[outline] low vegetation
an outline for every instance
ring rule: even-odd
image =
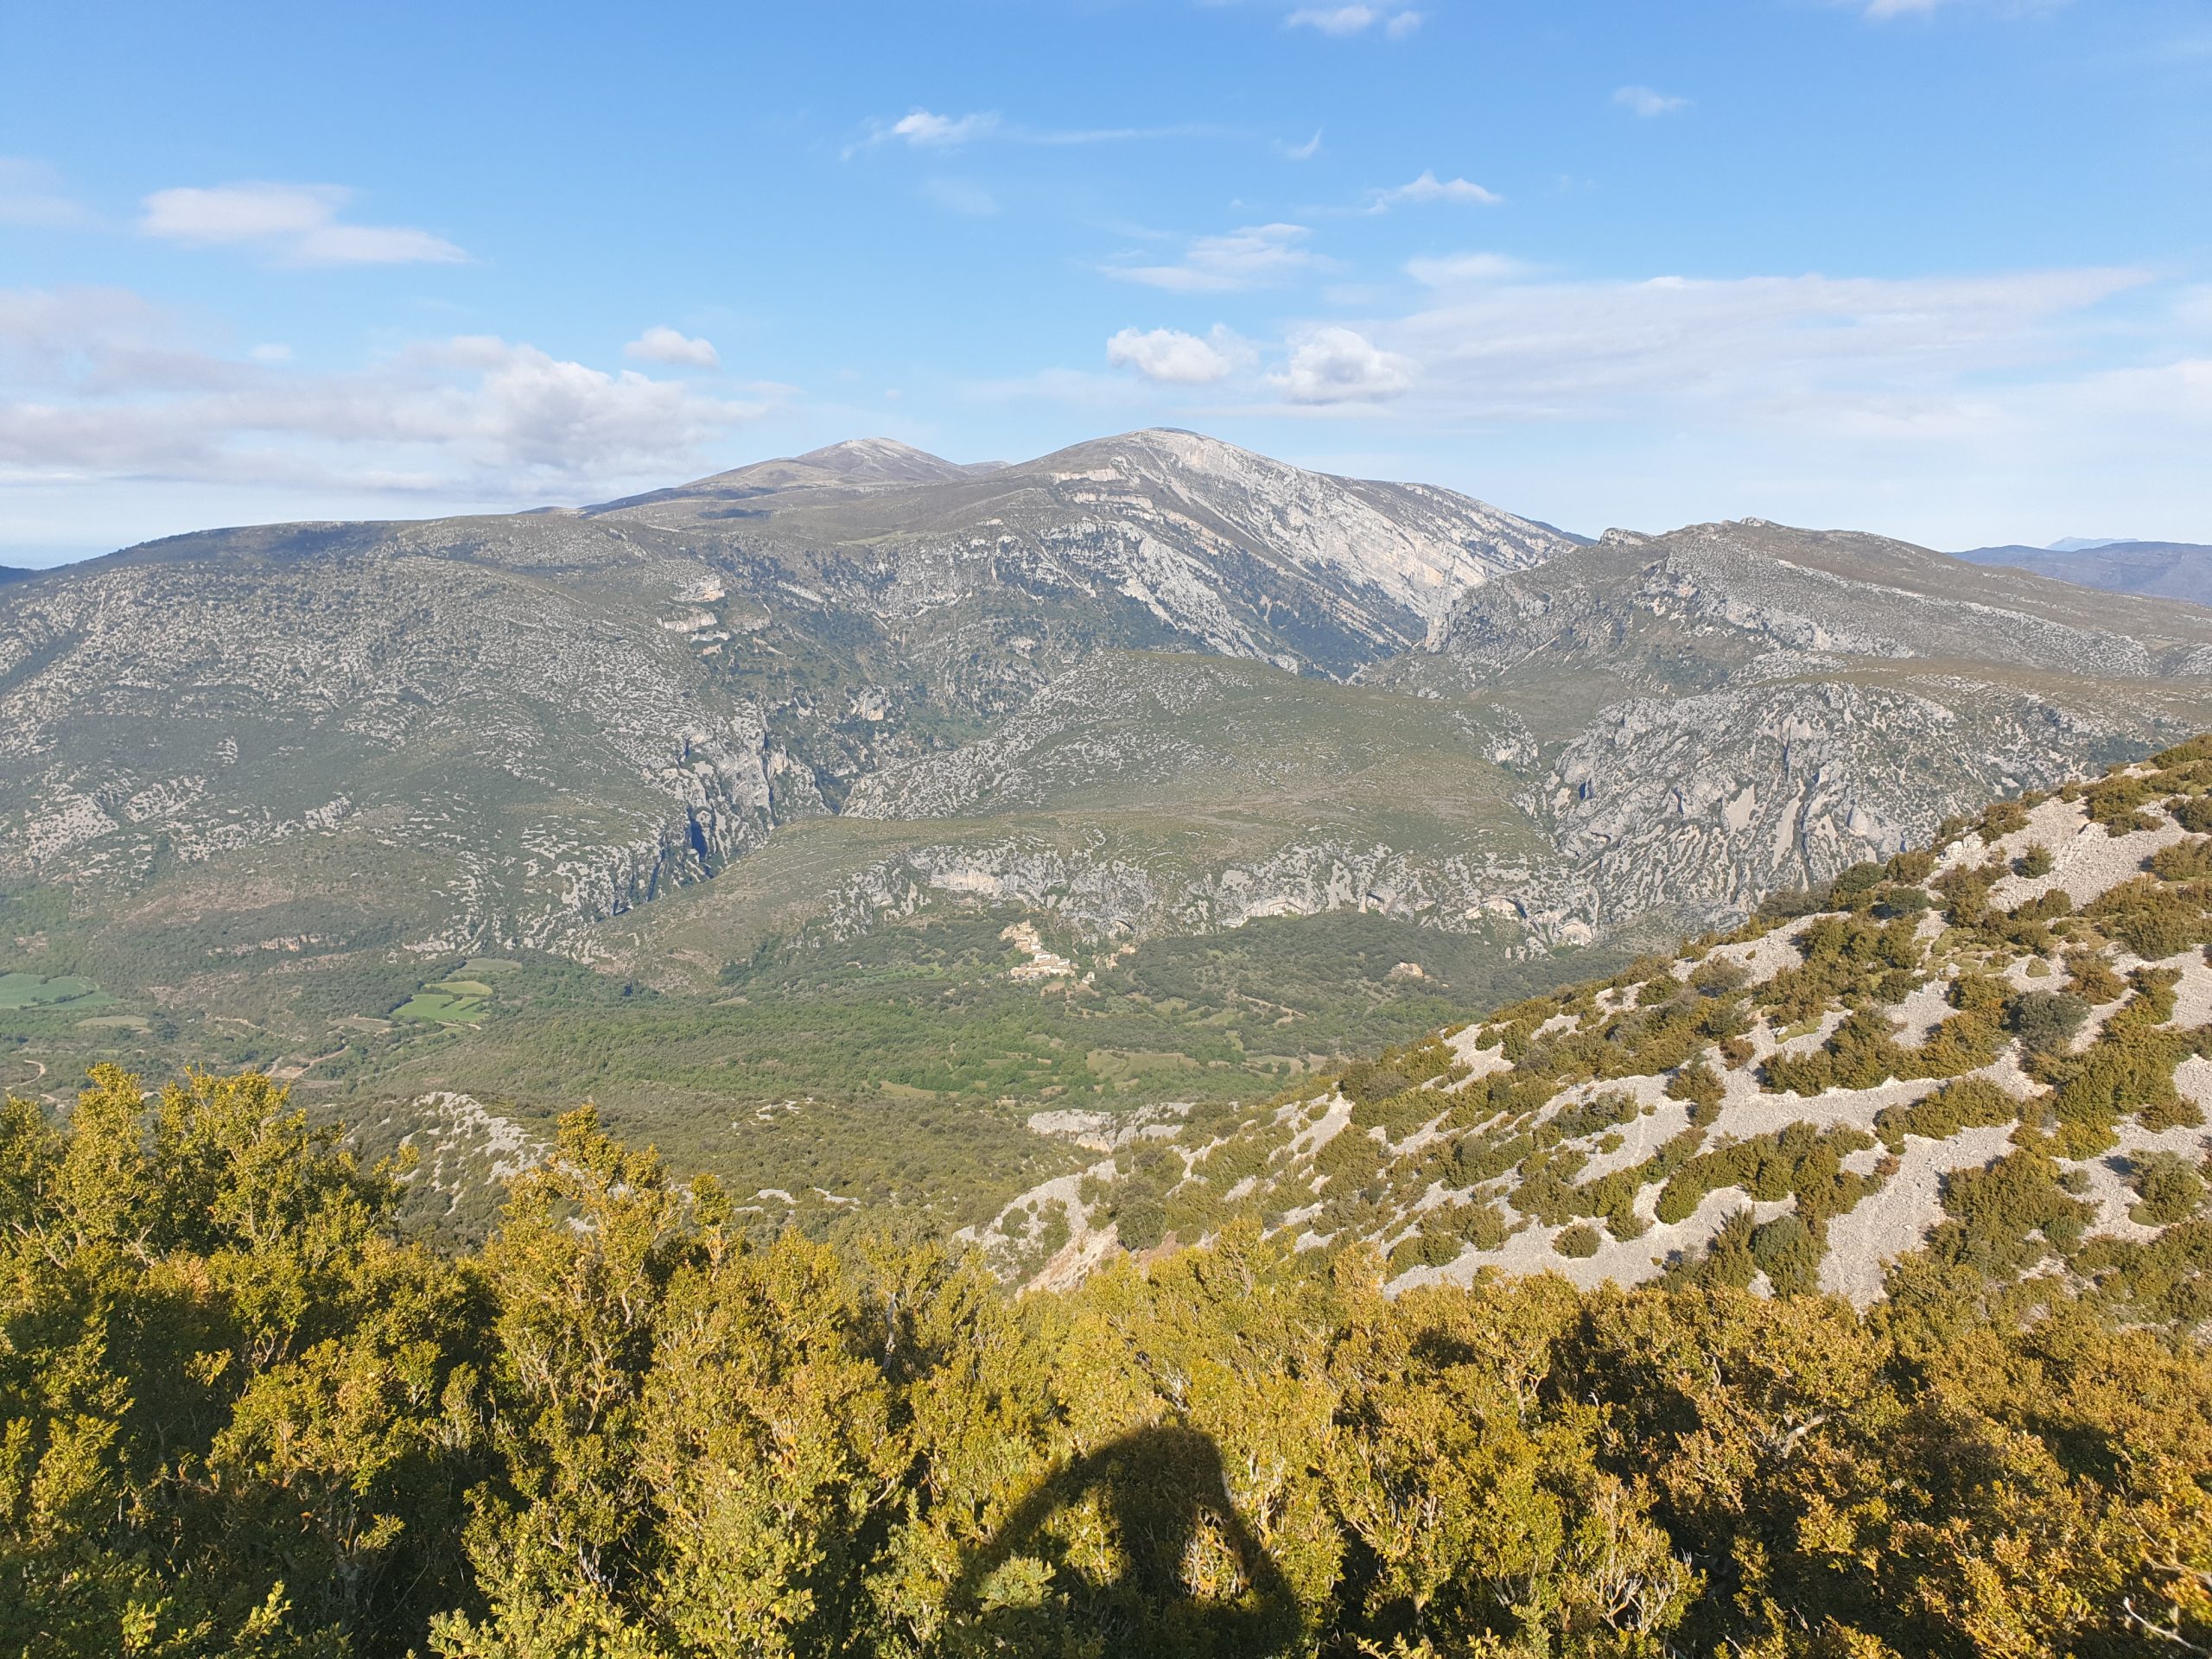
[[[1872,1313],[1811,1295],[1756,1296],[1721,1281],[1586,1294],[1550,1277],[1382,1294],[1379,1263],[1363,1249],[1299,1252],[1246,1220],[1141,1272],[1125,1262],[1067,1294],[1007,1298],[971,1256],[859,1228],[833,1241],[749,1233],[724,1190],[609,1138],[588,1109],[563,1118],[552,1159],[518,1179],[482,1249],[446,1256],[403,1237],[394,1220],[404,1168],[368,1168],[260,1076],[189,1077],[147,1103],[136,1078],[104,1070],[60,1127],[21,1099],[0,1117],[0,1650],[27,1655],[442,1656],[1157,1656],[2186,1655],[2212,1639],[2212,1357],[2170,1324],[2129,1318],[2046,1283],[2028,1308],[1988,1297],[1980,1275],[2068,1223],[2044,1154],[2026,1147],[1952,1189],[1953,1221]],[[1713,1255],[1783,1287],[1803,1280],[1808,1230],[1794,1217],[1727,1229]],[[1772,1190],[1827,1177],[1823,1147],[1757,1153]],[[2178,1203],[2171,1177],[2148,1170],[2145,1202]]]

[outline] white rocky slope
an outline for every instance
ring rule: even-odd
[[[1242,1113],[1135,1126],[1091,1172],[1025,1193],[977,1236],[1011,1276],[1062,1284],[1111,1255],[1124,1228],[1149,1249],[1166,1233],[1188,1243],[1243,1215],[1313,1246],[1364,1241],[1389,1255],[1396,1288],[1500,1269],[1559,1272],[1582,1284],[1639,1282],[1669,1272],[1837,1293],[1863,1305],[1884,1293],[1887,1264],[1935,1241],[1939,1260],[1988,1272],[2127,1280],[2144,1248],[2189,1221],[2162,1273],[2212,1272],[2203,1179],[2212,1173],[2212,741],[2029,804],[2002,804],[1939,849],[1853,874],[1833,909],[1767,924],[1494,1015],[1345,1074],[1340,1087]]]

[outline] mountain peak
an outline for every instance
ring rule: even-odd
[[[789,464],[815,468],[855,482],[933,482],[967,477],[972,469],[893,439],[878,436],[842,441],[789,458]]]

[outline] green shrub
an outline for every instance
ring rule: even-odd
[[[2180,801],[2172,810],[2172,815],[2182,828],[2194,834],[2212,834],[2212,795],[2200,795]]]
[[[1911,1105],[1887,1107],[1876,1116],[1876,1132],[1892,1153],[1901,1152],[1908,1135],[1932,1140],[1946,1140],[1968,1128],[2005,1127],[2018,1121],[2022,1103],[1998,1085],[1985,1079],[1969,1077],[1955,1081]]]
[[[1452,1211],[1461,1237],[1477,1251],[1488,1252],[1502,1248],[1512,1230],[1495,1202],[1459,1207]]]
[[[1753,1229],[1749,1243],[1750,1254],[1767,1276],[1775,1293],[1783,1296],[1813,1294],[1818,1290],[1818,1271],[1824,1251],[1822,1245],[1796,1214],[1785,1214]]]
[[[2019,1039],[2023,1051],[2030,1056],[2061,1051],[2066,1047],[2088,1018],[2090,1005],[2080,997],[2066,992],[2031,991],[2015,995],[2010,1001],[2006,1023]]]
[[[2212,876],[2212,838],[2195,837],[2161,849],[2146,861],[2146,870],[2167,882],[2181,882]]]
[[[2130,1209],[2131,1218],[2144,1225],[2162,1226],[2187,1220],[2196,1215],[2204,1205],[2208,1188],[2199,1166],[2177,1153],[2162,1151],[2147,1153],[2133,1160],[2128,1180],[2140,1200]]]
[[[1363,1106],[1403,1092],[1411,1086],[1411,1080],[1400,1072],[1373,1061],[1360,1060],[1345,1068],[1338,1081],[1338,1089],[1357,1105]]]
[[[1574,1259],[1592,1257],[1599,1250],[1601,1242],[1600,1236],[1595,1229],[1586,1223],[1578,1223],[1566,1228],[1554,1238],[1554,1247],[1560,1255]]]
[[[2049,849],[2041,843],[2033,843],[2012,861],[2012,868],[2017,874],[2030,879],[2038,878],[2049,874],[2054,866],[2053,855]]]
[[[1651,1224],[1637,1210],[1632,1197],[1625,1202],[1616,1203],[1605,1211],[1605,1219],[1607,1229],[1616,1239],[1625,1242],[1640,1236],[1649,1230]]]

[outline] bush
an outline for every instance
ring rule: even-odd
[[[1876,1117],[1876,1131],[1891,1153],[1902,1152],[1908,1135],[1932,1140],[1947,1140],[1967,1128],[2005,1127],[2018,1121],[2022,1103],[1998,1085],[1983,1078],[1964,1078],[1953,1082],[1911,1105],[1885,1108]]]
[[[1755,1228],[1750,1240],[1750,1253],[1767,1276],[1777,1295],[1811,1294],[1818,1290],[1818,1271],[1824,1249],[1796,1214],[1785,1214]]]
[[[2006,1023],[2019,1039],[2023,1051],[2031,1055],[2059,1052],[2066,1047],[2088,1018],[2090,1004],[2070,993],[2035,991],[2020,994],[2011,1000]]]
[[[1651,1224],[1636,1208],[1632,1196],[1629,1200],[1618,1203],[1606,1211],[1605,1219],[1607,1229],[1616,1239],[1625,1242],[1640,1236],[1649,1230]]]
[[[1596,1230],[1586,1223],[1578,1223],[1566,1228],[1554,1238],[1554,1247],[1558,1253],[1571,1259],[1581,1259],[1594,1256],[1601,1244],[1600,1236]]]
[[[2030,879],[2038,878],[2049,874],[2054,867],[2053,855],[2048,848],[2040,843],[2034,843],[2012,861],[2012,868],[2017,874]]]
[[[2177,1153],[2151,1152],[2134,1160],[2127,1179],[2140,1200],[2129,1211],[2133,1219],[2144,1225],[2162,1226],[2189,1220],[2202,1208],[2207,1194],[2207,1184],[2197,1166]]]
[[[2180,882],[2212,876],[2212,839],[2198,837],[2176,843],[2156,853],[2145,863],[2148,872],[2167,882]]]
[[[1345,1068],[1338,1081],[1338,1087],[1356,1105],[1365,1106],[1403,1092],[1412,1086],[1411,1081],[1400,1072],[1372,1061],[1360,1060]]]

